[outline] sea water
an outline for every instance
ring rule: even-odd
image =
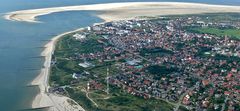
[[[98,12],[90,11],[76,11],[56,13],[39,17],[38,19],[44,23],[34,23],[18,22],[8,21],[3,18],[4,13],[17,10],[52,7],[70,5],[93,4],[99,3],[120,2],[144,2],[145,0],[1,0],[0,3],[0,69],[0,111],[9,111],[22,110],[27,109],[31,107],[31,103],[34,98],[39,91],[37,87],[28,86],[29,83],[39,74],[44,60],[40,55],[40,54],[43,49],[44,44],[46,44],[50,39],[58,34],[76,29],[81,27],[85,27],[97,22],[102,22],[102,20],[93,15]],[[214,4],[235,5],[240,5],[240,0],[148,0],[147,1],[157,1],[178,2],[193,2]]]

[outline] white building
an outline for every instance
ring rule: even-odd
[[[76,33],[76,34],[73,35],[73,37],[77,40],[81,40],[86,38],[86,35],[84,35]]]

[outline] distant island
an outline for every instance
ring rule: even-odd
[[[240,49],[240,18],[239,14],[233,13],[211,14],[151,17],[141,17],[137,19],[108,22],[92,26],[63,35],[56,43],[55,50],[52,54],[51,61],[51,68],[49,80],[50,85],[48,92],[52,94],[65,96],[74,99],[70,103],[74,105],[78,104],[88,111],[118,111],[122,110],[137,111],[186,111],[190,110],[227,111],[236,111],[240,110]]]

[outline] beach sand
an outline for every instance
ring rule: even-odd
[[[62,96],[56,94],[48,93],[48,88],[50,87],[48,82],[51,63],[52,54],[53,54],[55,47],[56,42],[57,44],[58,39],[67,34],[73,33],[79,31],[83,29],[81,28],[76,30],[67,32],[59,35],[55,37],[49,42],[44,46],[46,47],[40,55],[45,57],[45,61],[42,68],[40,73],[31,83],[31,85],[36,85],[39,87],[40,91],[35,98],[32,103],[32,108],[41,108],[50,107],[49,110],[52,110],[65,111],[66,109],[71,110],[76,109],[74,110],[80,111],[84,111],[84,110],[81,106],[76,103],[78,105],[72,105],[68,102],[67,101],[72,99]]]
[[[36,20],[37,17],[40,16],[53,13],[67,11],[71,11],[92,10],[101,11],[101,13],[98,13],[97,16],[105,20],[105,22],[109,21],[120,20],[131,19],[135,17],[142,16],[149,16],[166,15],[189,14],[209,13],[226,12],[240,12],[240,7],[234,6],[213,5],[194,3],[188,3],[166,2],[132,2],[128,3],[114,3],[102,4],[86,5],[74,6],[58,7],[38,9],[24,10],[7,13],[4,17],[9,20],[15,21],[34,22],[41,22]],[[45,48],[41,55],[45,57],[45,61],[42,69],[40,74],[33,80],[32,85],[38,85],[40,89],[40,93],[36,96],[32,104],[32,108],[48,107],[52,107],[49,109],[55,109],[60,111],[64,111],[70,107],[70,109],[75,107],[80,110],[84,110],[80,105],[72,106],[67,102],[70,98],[53,94],[49,94],[47,90],[49,88],[48,81],[49,74],[52,54],[54,50],[57,40],[63,36],[67,34],[75,32],[82,29],[78,29],[78,30],[67,32],[57,36],[53,38],[50,42],[45,45]]]
[[[106,21],[129,19],[133,18],[137,16],[147,16],[166,15],[187,14],[211,13],[224,12],[240,12],[240,7],[238,6],[232,6],[216,5],[202,4],[198,3],[168,2],[127,2],[123,3],[114,3],[98,4],[88,5],[70,6],[60,7],[46,8],[38,9],[24,10],[7,13],[4,17],[9,20],[17,21],[34,22],[40,22],[35,19],[39,16],[58,12],[71,11],[92,10],[96,11],[100,11],[102,12],[96,16],[98,16]]]

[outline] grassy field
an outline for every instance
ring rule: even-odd
[[[152,99],[145,99],[131,95],[126,92],[125,92],[118,88],[113,86],[111,86],[110,89],[110,94],[108,95],[104,92],[100,92],[98,91],[89,93],[89,96],[97,103],[98,107],[96,107],[85,95],[87,94],[78,89],[67,89],[69,94],[71,98],[75,98],[76,101],[87,110],[92,111],[155,111],[171,111],[173,110],[173,106],[163,101],[151,98]]]
[[[221,37],[228,36],[228,37],[240,39],[240,29],[226,29],[210,28],[190,28],[186,30],[189,30],[187,31],[198,33],[208,34],[215,35]]]

